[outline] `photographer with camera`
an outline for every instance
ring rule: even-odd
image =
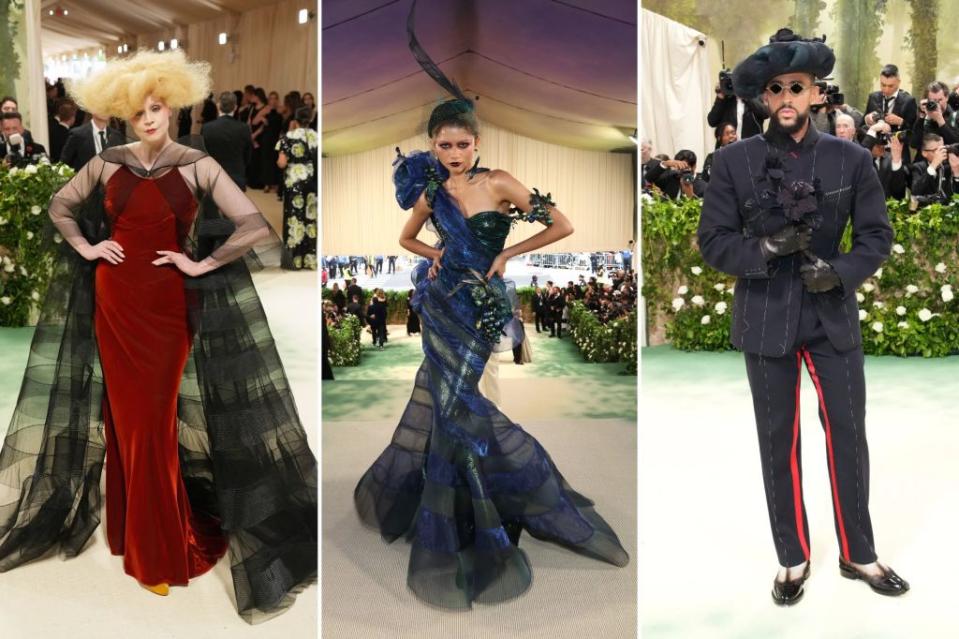
[[[928,133],[923,136],[920,152],[921,156],[913,165],[911,175],[911,191],[920,206],[932,203],[949,201],[954,193],[959,192],[959,187],[956,183],[959,175],[959,144],[945,145],[942,136],[935,133]]]
[[[763,132],[763,123],[769,117],[766,113],[752,103],[737,97],[733,91],[731,73],[725,70],[720,72],[719,82],[715,88],[716,96],[712,107],[707,116],[707,123],[712,127],[717,127],[724,122],[732,123],[735,128],[737,139],[744,139],[759,134]]]
[[[677,199],[681,195],[691,198],[701,198],[705,192],[706,182],[696,175],[697,158],[694,152],[687,150],[681,150],[676,153],[673,160],[660,161],[653,159],[646,166],[645,176],[647,180],[667,197],[671,199]]]
[[[810,121],[819,131],[837,135],[837,117],[842,114],[851,118],[856,128],[860,127],[863,122],[863,115],[858,110],[845,104],[844,97],[838,85],[828,83],[824,81],[820,81],[815,84],[819,94],[810,105]]]
[[[909,184],[909,168],[904,162],[904,157],[908,158],[908,152],[904,152],[908,135],[907,131],[892,132],[890,124],[884,121],[879,121],[870,127],[861,142],[862,146],[870,151],[872,155],[872,162],[883,188],[886,199],[906,199],[906,190]]]
[[[5,155],[3,161],[9,166],[21,167],[36,163],[40,157],[46,157],[46,149],[40,144],[27,137],[22,122],[22,116],[16,112],[5,112],[0,115],[0,125],[5,141]]]
[[[897,65],[887,64],[882,69],[880,73],[880,90],[870,94],[867,100],[865,122],[866,127],[870,127],[880,120],[885,121],[889,124],[893,132],[904,130],[911,131],[917,119],[917,104],[915,98],[906,91],[899,88],[901,80]]]
[[[917,149],[916,160],[920,159],[923,141],[925,134],[935,134],[941,137],[945,145],[959,143],[959,130],[949,123],[954,120],[954,112],[948,104],[949,88],[938,80],[927,85],[924,99],[920,102],[919,109],[920,116],[913,128],[911,143],[913,147]]]

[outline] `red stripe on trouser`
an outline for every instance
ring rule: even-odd
[[[828,457],[835,513],[838,524],[842,555],[846,561],[850,561],[850,556],[838,491],[830,421],[827,410],[821,383],[815,369],[811,354],[807,351],[803,351],[809,372],[816,388],[825,426]]]
[[[795,394],[795,408],[793,430],[793,436],[790,457],[790,469],[791,473],[796,526],[799,542],[806,560],[811,556],[805,536],[804,526],[801,482],[799,470],[798,453],[798,446],[800,430],[800,390],[802,359],[801,354],[797,352],[797,378]]]

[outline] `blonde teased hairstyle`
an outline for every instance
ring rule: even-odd
[[[77,103],[90,112],[104,116],[114,116],[129,120],[142,110],[144,101],[151,95],[173,110],[202,102],[209,93],[211,84],[209,63],[197,61],[188,61],[182,50],[161,53],[143,50],[128,58],[112,60],[100,70],[86,79],[70,82],[68,90]]]

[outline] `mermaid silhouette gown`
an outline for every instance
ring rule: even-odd
[[[407,583],[413,592],[428,603],[445,608],[469,608],[473,602],[495,603],[519,596],[530,586],[532,576],[528,560],[518,546],[522,529],[537,538],[552,541],[585,555],[623,567],[630,559],[612,529],[593,508],[592,502],[571,488],[541,445],[480,394],[476,387],[493,349],[506,350],[522,339],[522,325],[513,318],[509,292],[499,276],[487,284],[482,278],[502,248],[514,220],[526,216],[488,211],[465,218],[441,185],[448,173],[427,153],[416,152],[395,161],[394,178],[400,207],[410,209],[424,191],[432,210],[431,221],[445,249],[438,277],[427,279],[428,264],[422,261],[413,274],[415,292],[412,304],[422,320],[424,361],[417,373],[412,395],[389,445],[358,482],[354,496],[359,516],[390,542],[405,535],[412,541]],[[548,200],[536,193],[530,201],[541,215]]]

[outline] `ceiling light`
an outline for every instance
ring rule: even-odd
[[[178,40],[176,38],[172,38],[170,42],[170,49],[177,49],[179,46]]]
[[[159,41],[158,46],[158,50],[160,51],[164,51],[166,46],[164,41]]]
[[[304,24],[308,21],[309,17],[309,11],[306,9],[300,9],[298,13],[298,24]]]
[[[225,45],[227,42],[228,38],[227,33],[223,32],[221,32],[218,37],[218,43],[221,45]]]

